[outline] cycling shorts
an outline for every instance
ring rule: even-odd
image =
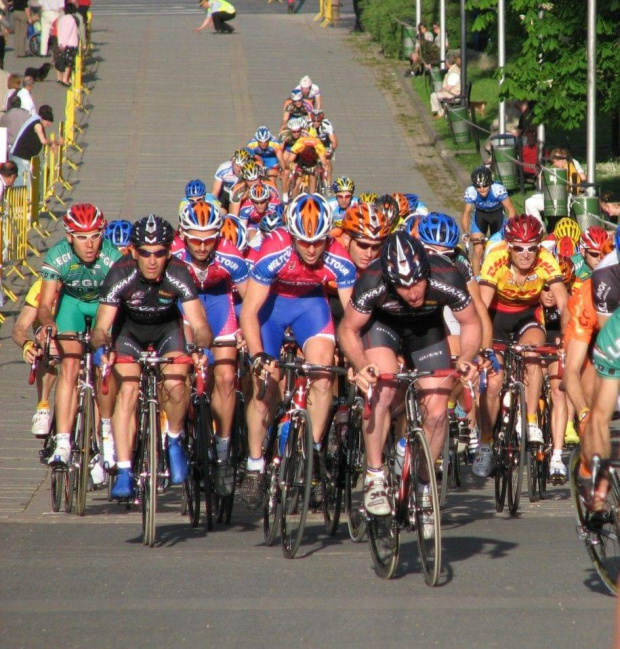
[[[380,347],[387,347],[397,354],[402,352],[408,367],[422,371],[451,368],[451,357],[442,316],[433,316],[425,318],[419,318],[413,326],[408,319],[401,324],[392,320],[388,322],[377,319],[370,322],[361,332],[362,341],[365,349],[370,349]]]
[[[214,286],[211,293],[205,294],[199,294],[199,298],[205,309],[207,320],[213,334],[214,340],[229,338],[235,334],[238,329],[238,322],[235,310],[234,302],[232,293],[228,291],[226,286],[223,282],[221,285]],[[181,311],[183,313],[182,304],[178,304]]]
[[[62,291],[61,292],[57,305],[56,324],[58,333],[75,332],[81,332],[85,330],[85,316],[90,316],[92,319],[92,326],[94,326],[95,317],[99,305],[99,301],[89,302],[82,301]]]
[[[139,324],[127,319],[119,326],[117,331],[115,326],[112,333],[113,346],[119,355],[136,358],[151,345],[159,356],[174,352],[185,353],[185,337],[181,318],[163,323],[149,324]]]
[[[265,169],[269,170],[277,168],[279,164],[277,157],[273,156],[273,157],[260,156],[263,163]]]
[[[489,312],[491,318],[493,330],[493,338],[506,342],[517,342],[527,330],[535,327],[541,329],[545,334],[545,329],[543,325],[540,321],[537,312],[539,311],[538,307],[532,307],[519,312],[507,312],[497,311],[490,309]]]
[[[473,221],[471,225],[471,234],[479,234],[491,236],[500,231],[505,221],[504,214],[504,207],[500,204],[496,209],[487,211],[475,207]]]
[[[293,298],[270,294],[266,302],[259,312],[259,319],[264,352],[278,359],[287,327],[291,327],[296,340],[303,351],[306,343],[309,339],[318,336],[324,337],[335,345],[335,331],[326,296],[321,291],[300,297]]]

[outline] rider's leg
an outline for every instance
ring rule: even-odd
[[[133,423],[135,419],[135,410],[138,397],[138,390],[140,370],[139,365],[129,364],[116,364],[114,368],[117,383],[119,386],[112,419],[117,462],[123,467],[125,463],[129,463],[126,468],[130,467],[131,463],[135,431]]]
[[[550,377],[552,409],[551,410],[551,427],[553,447],[554,451],[562,452],[566,427],[568,419],[568,401],[566,393],[562,386],[561,380],[557,378],[558,368],[558,362],[550,363],[548,370]]]
[[[542,371],[538,354],[525,354],[525,394],[528,422],[533,423],[537,422],[538,402],[542,387]],[[545,344],[545,335],[542,329],[536,326],[527,329],[519,338],[519,342],[524,345],[530,345],[539,346]]]
[[[166,414],[168,422],[168,435],[171,437],[177,437],[182,431],[189,403],[190,395],[186,382],[189,369],[187,365],[183,364],[169,364],[163,366],[162,371],[164,379],[161,392],[162,407]],[[180,352],[164,354],[169,358],[180,356]]]
[[[71,435],[77,407],[77,394],[76,389],[80,366],[80,360],[83,353],[82,345],[77,341],[59,341],[58,346],[61,351],[62,357],[56,389],[55,400],[56,428],[59,434]]]
[[[423,426],[430,448],[434,462],[442,453],[447,433],[447,404],[454,380],[452,379],[427,377],[418,381],[421,411],[424,415]]]
[[[471,241],[473,249],[472,258],[472,265],[475,276],[479,276],[481,267],[484,250],[483,234],[472,234]]]
[[[307,409],[312,423],[313,437],[315,444],[320,443],[326,427],[332,401],[332,391],[333,377],[329,375],[314,375],[310,386]],[[307,340],[304,346],[304,353],[308,363],[321,365],[330,365],[333,361],[335,345],[332,338],[321,336],[316,336]]]
[[[217,436],[223,439],[229,438],[235,409],[235,374],[237,351],[235,347],[214,347],[212,351],[215,360],[214,367],[214,387],[212,397],[212,408],[217,430]]]

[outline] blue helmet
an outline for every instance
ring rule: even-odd
[[[616,249],[619,253],[620,255],[620,227],[617,228],[614,239],[614,244]]]
[[[284,206],[280,203],[273,208],[275,209],[268,209],[267,213],[262,217],[259,223],[259,229],[263,234],[267,234],[271,232],[276,228],[284,226],[284,217],[283,219]]]
[[[301,89],[294,88],[290,96],[292,101],[299,101],[303,99],[303,94],[301,90]]]
[[[267,126],[259,126],[255,134],[255,138],[257,142],[262,143],[270,141],[273,137]]]
[[[418,195],[413,193],[404,193],[404,195],[408,201],[410,213],[415,211],[418,207],[419,199]]]
[[[104,237],[112,243],[115,247],[120,248],[130,246],[131,240],[132,224],[126,220],[114,220],[109,222],[104,231]]]
[[[418,226],[418,235],[420,240],[425,244],[436,245],[453,248],[459,243],[459,229],[457,223],[451,216],[442,213],[432,212],[420,219]]]
[[[203,181],[196,179],[188,182],[185,188],[185,195],[188,200],[200,200],[204,199],[206,192],[206,187]]]

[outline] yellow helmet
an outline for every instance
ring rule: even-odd
[[[558,221],[554,229],[554,234],[557,241],[563,237],[569,237],[576,245],[579,241],[581,236],[581,229],[576,221],[568,217],[564,217]]]

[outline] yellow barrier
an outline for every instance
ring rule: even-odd
[[[32,252],[34,247],[29,244],[27,237],[29,229],[29,208],[28,203],[29,187],[16,187],[6,189],[6,197],[4,218],[5,228],[4,234],[5,238],[4,244],[9,252],[7,256],[9,260],[8,269],[4,276],[9,277],[15,273],[21,279],[26,278],[22,270],[28,271],[36,277],[37,273],[28,262],[27,257],[28,251]]]
[[[325,27],[334,22],[333,0],[319,0],[319,11],[313,20],[316,21],[322,20],[321,27]]]

